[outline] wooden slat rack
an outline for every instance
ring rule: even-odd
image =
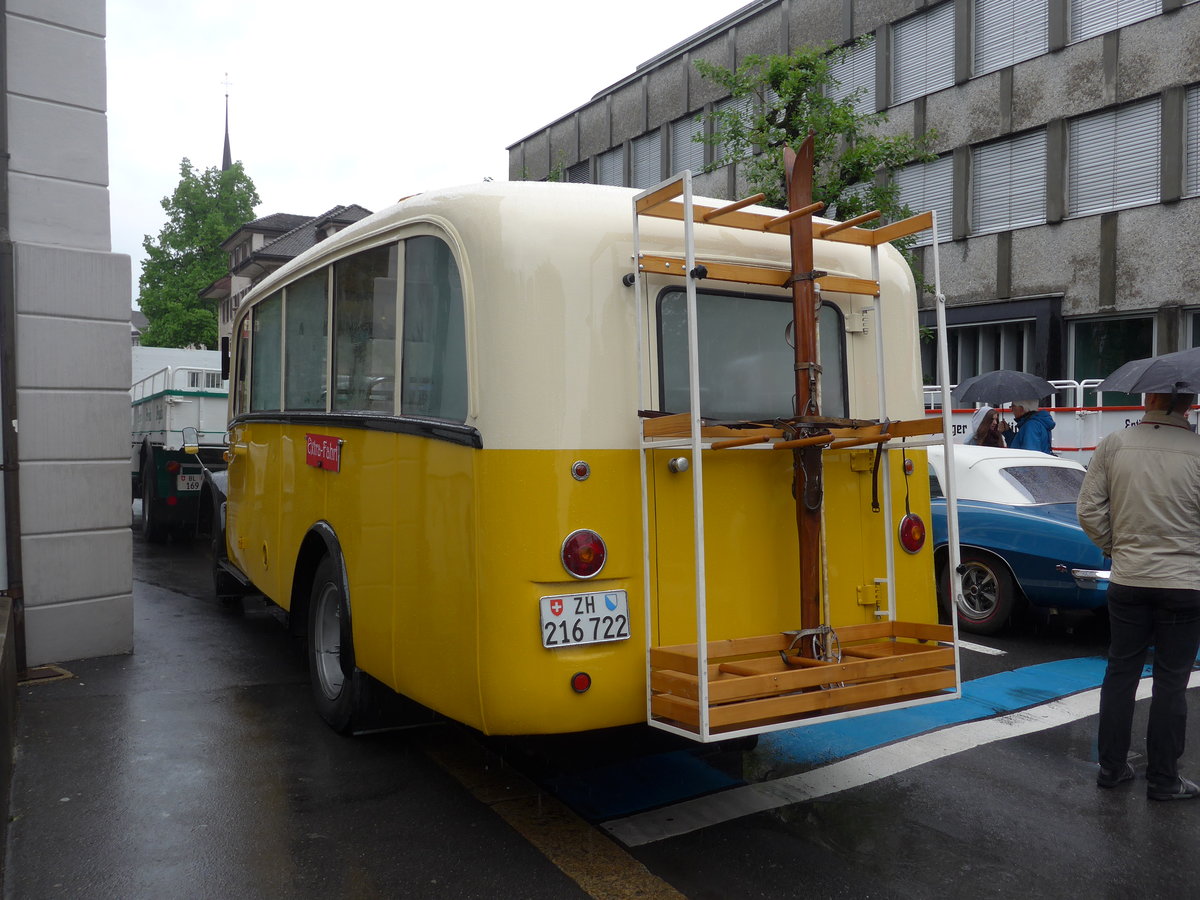
[[[956,688],[952,626],[897,622],[880,622],[835,629],[842,660],[829,662],[791,657],[790,664],[781,657],[794,639],[789,633],[707,643],[707,695],[709,728],[717,733],[795,721],[832,711],[874,708],[903,698],[932,697]],[[697,734],[700,728],[700,696],[696,644],[651,648],[651,713]]]

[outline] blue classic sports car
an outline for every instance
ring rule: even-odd
[[[1078,462],[1031,451],[956,445],[954,451],[962,573],[962,592],[957,607],[960,629],[986,635],[1002,629],[1020,602],[1049,611],[1098,609],[1105,605],[1110,562],[1079,528],[1075,507],[1085,470]],[[928,450],[934,539],[940,599],[948,609],[948,559],[944,448],[934,447]]]

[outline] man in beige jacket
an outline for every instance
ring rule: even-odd
[[[1078,518],[1087,535],[1113,560],[1108,600],[1111,637],[1107,667],[1101,690],[1098,736],[1099,764],[1098,785],[1107,789],[1134,778],[1134,770],[1128,760],[1135,696],[1149,646],[1153,646],[1153,691],[1147,733],[1147,796],[1155,800],[1192,799],[1200,796],[1200,786],[1178,775],[1178,762],[1184,750],[1187,713],[1185,691],[1200,645],[1200,439],[1185,418],[1195,394],[1146,394],[1146,414],[1139,424],[1104,437],[1093,455],[1078,499]]]

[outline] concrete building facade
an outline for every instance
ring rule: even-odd
[[[798,46],[862,42],[836,71],[842,93],[858,90],[858,109],[887,113],[884,133],[934,134],[938,159],[897,172],[902,200],[915,210],[936,208],[943,288],[950,306],[952,381],[997,367],[1020,368],[1052,378],[1099,378],[1127,359],[1200,345],[1200,272],[1194,245],[1200,226],[1200,30],[1200,2],[1182,0],[759,0],[661,53],[578,107],[509,147],[510,178],[569,180],[646,187],[689,167],[694,173],[713,163],[713,150],[693,138],[704,126],[703,114],[730,102],[719,87],[697,73],[697,58],[733,68],[750,54],[785,53]],[[735,165],[726,165],[696,178],[696,193],[729,200],[749,193]],[[929,273],[931,236],[917,252],[918,266]],[[933,345],[926,347],[926,373],[932,373]]]
[[[111,252],[106,107],[105,0],[0,0],[1,41],[6,61],[0,115],[4,127],[0,181],[0,337],[4,349],[0,391],[5,400],[0,431],[4,444],[6,549],[2,588],[15,600],[26,665],[131,651],[133,642],[131,515],[129,462],[130,384],[130,258]]]

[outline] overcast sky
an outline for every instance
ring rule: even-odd
[[[359,204],[375,211],[423,189],[508,177],[507,147],[578,106],[653,56],[746,5],[746,0],[609,0],[597,5],[547,0],[514,0],[510,3],[397,0],[107,0],[108,113],[113,251],[133,256],[135,307],[143,235],[157,235],[166,218],[159,202],[174,190],[184,156],[199,169],[221,165],[227,78],[232,155],[243,163],[263,200],[255,215],[279,212],[314,215],[339,204]]]

